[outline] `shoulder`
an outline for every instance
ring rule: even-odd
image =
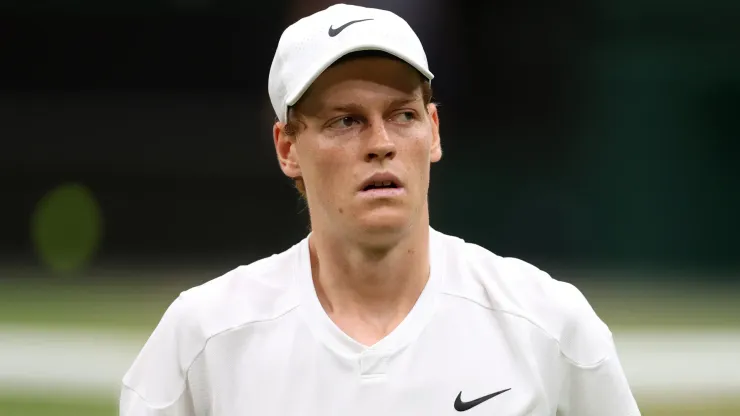
[[[205,346],[208,340],[222,333],[252,323],[268,321],[281,317],[298,305],[299,299],[295,284],[298,244],[285,251],[236,268],[218,277],[182,292],[168,307],[154,331],[163,335],[158,338],[164,348],[177,349],[180,353],[182,367],[186,368]]]
[[[283,252],[258,260],[250,264],[238,267],[216,278],[182,292],[174,303],[179,304],[178,310],[186,321],[197,326],[204,336],[208,337],[239,326],[255,322],[267,321],[280,317],[297,306],[299,301],[296,283],[298,260],[298,244]]]
[[[148,405],[165,407],[174,402],[183,391],[186,375],[211,338],[230,330],[253,323],[277,319],[295,308],[298,302],[294,281],[296,276],[295,269],[298,259],[298,244],[286,251],[237,268],[207,282],[184,291],[170,304],[124,377],[123,384],[126,388],[137,393],[133,397],[141,397]]]
[[[443,289],[449,294],[467,299],[493,311],[509,315],[525,324],[535,327],[557,342],[563,355],[569,360],[580,366],[596,365],[610,354],[612,347],[612,335],[606,324],[599,318],[582,292],[573,284],[556,279],[534,265],[517,258],[499,256],[485,248],[456,237],[439,234],[445,248],[447,275]]]

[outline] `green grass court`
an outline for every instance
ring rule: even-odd
[[[150,331],[161,316],[168,304],[176,298],[179,292],[195,285],[197,281],[192,279],[183,283],[155,284],[138,282],[134,284],[84,285],[67,284],[62,280],[53,283],[45,282],[0,281],[0,323],[14,323],[28,325],[117,329],[140,331]],[[587,287],[579,285],[600,317],[612,328],[628,327],[693,328],[740,328],[740,304],[736,301],[740,294],[740,289],[713,289],[688,287],[668,289],[664,287],[624,288]]]
[[[36,399],[0,398],[0,413],[4,416],[86,416],[117,415],[116,403],[104,402],[97,400],[75,402],[61,399],[57,400],[40,398]],[[740,403],[713,403],[704,405],[663,405],[659,406],[641,405],[642,414],[646,416],[734,416],[740,415]]]

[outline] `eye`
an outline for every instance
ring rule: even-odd
[[[334,121],[330,123],[329,128],[338,130],[347,129],[353,127],[357,123],[358,123],[357,119],[351,116],[345,116]]]
[[[401,123],[407,123],[414,120],[415,118],[415,113],[412,111],[406,111],[398,113],[392,117],[393,121]]]

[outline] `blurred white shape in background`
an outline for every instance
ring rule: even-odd
[[[667,329],[655,330],[643,329],[624,332],[615,332],[614,336],[620,357],[633,390],[636,395],[652,401],[701,401],[716,397],[740,397],[740,331],[716,330],[707,330]]]
[[[78,396],[82,397],[117,396],[120,390],[120,381],[146,339],[132,334],[108,333],[99,330],[31,329],[15,326],[0,326],[0,395],[14,395],[37,394],[56,396]]]
[[[117,398],[121,379],[143,344],[148,334],[107,332],[93,330],[33,329],[17,326],[0,326],[0,395],[42,395]],[[715,397],[740,397],[740,331],[682,330],[615,330],[615,339],[623,365],[638,400],[654,402],[693,402],[710,400]]]

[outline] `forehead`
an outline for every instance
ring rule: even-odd
[[[395,100],[422,99],[422,75],[412,67],[404,62],[390,57],[378,56],[352,58],[341,61],[327,69],[317,78],[301,100],[299,106],[315,109],[327,106],[336,105],[346,101]]]

